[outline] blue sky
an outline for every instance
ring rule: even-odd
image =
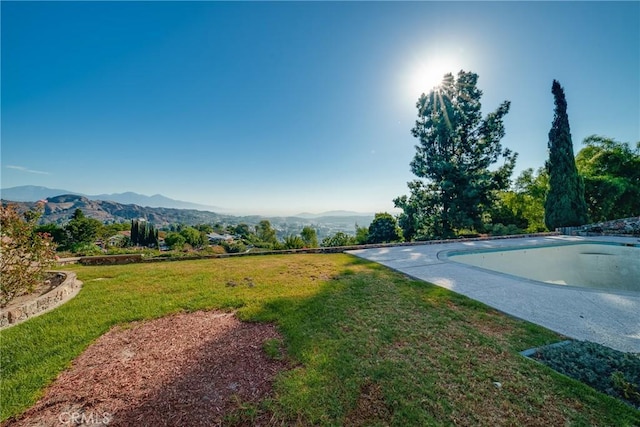
[[[416,117],[415,103],[420,93],[434,86],[433,75],[464,70],[478,73],[485,115],[505,100],[512,101],[503,145],[519,153],[516,175],[523,169],[542,167],[547,156],[547,136],[553,117],[552,79],[564,85],[575,151],[579,151],[584,136],[599,134],[634,143],[640,139],[640,2],[629,2],[161,2],[1,2],[2,23],[1,186],[38,185],[92,194],[132,191],[148,195],[156,194],[213,206],[240,213],[287,214],[343,209],[364,212],[393,211],[393,198],[408,193],[406,183],[414,178],[409,169],[417,141],[409,134]]]

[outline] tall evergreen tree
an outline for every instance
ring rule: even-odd
[[[140,245],[146,247],[148,244],[149,224],[146,221],[141,224],[140,231]]]
[[[564,90],[558,81],[554,80],[552,86],[552,92],[554,96],[555,110],[554,118],[549,135],[548,147],[549,151],[549,158],[546,164],[549,177],[549,189],[545,202],[545,223],[548,229],[553,230],[560,227],[568,227],[582,225],[588,223],[587,212],[587,207],[584,196],[584,184],[582,178],[578,173],[573,152],[573,146],[567,112],[567,105]]]
[[[460,71],[456,78],[451,74],[446,74],[441,85],[426,95],[422,94],[417,103],[418,119],[412,133],[419,141],[411,167],[412,172],[420,179],[408,183],[411,193],[410,197],[402,196],[394,200],[395,206],[404,210],[399,219],[406,238],[452,237],[461,228],[482,229],[482,214],[493,204],[497,190],[506,189],[515,164],[516,154],[502,147],[500,141],[505,134],[503,119],[509,110],[510,102],[505,100],[495,111],[482,118],[480,100],[483,92],[477,88],[478,75],[471,72]],[[491,169],[492,165],[502,158],[504,162],[499,168]]]
[[[152,224],[146,221],[132,220],[131,225],[131,235],[130,239],[132,245],[137,246],[158,246],[158,232]]]
[[[131,244],[136,247],[139,243],[139,225],[137,220],[132,220],[131,223],[131,229],[130,238]]]

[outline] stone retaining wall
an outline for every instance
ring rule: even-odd
[[[9,306],[0,310],[0,329],[11,326],[43,313],[59,306],[77,295],[82,285],[81,281],[77,280],[76,273],[67,271],[57,272],[65,275],[65,279],[62,283],[43,295],[23,304]]]
[[[564,234],[586,236],[597,236],[601,235],[622,236],[631,236],[633,237],[640,236],[640,216],[634,217],[619,219],[603,222],[585,225],[578,227],[568,227],[557,230]]]
[[[78,261],[80,264],[87,265],[110,265],[134,263],[141,262],[143,258],[142,259],[142,254],[120,254],[116,255],[92,256],[80,257]]]

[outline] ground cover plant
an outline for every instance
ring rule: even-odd
[[[299,254],[95,267],[73,266],[84,286],[78,296],[56,310],[0,332],[2,381],[0,392],[2,420],[23,412],[42,395],[46,386],[94,341],[114,326],[163,317],[173,313],[218,309],[233,311],[244,321],[275,323],[284,341],[267,343],[263,350],[273,358],[288,358],[291,368],[276,377],[271,397],[258,404],[241,404],[227,418],[227,424],[251,425],[255,420],[268,420],[275,425],[640,425],[640,411],[520,355],[519,351],[563,340],[556,334],[526,322],[507,317],[479,303],[430,284],[413,280],[379,265],[344,254]]]
[[[624,400],[640,410],[640,354],[624,353],[593,342],[581,341],[572,341],[565,344],[548,346],[539,349],[531,356],[559,372],[581,381],[605,393]]]

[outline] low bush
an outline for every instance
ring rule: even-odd
[[[75,256],[88,256],[103,255],[104,253],[103,249],[96,245],[91,243],[79,243],[72,246],[71,251]]]
[[[519,228],[513,224],[504,225],[500,223],[496,223],[498,224],[493,224],[487,227],[487,231],[492,235],[497,236],[521,234],[524,232]]]
[[[226,242],[226,241],[221,244],[227,253],[238,253],[247,251],[247,247],[242,241]]]
[[[204,256],[215,255],[223,254],[227,252],[225,250],[222,246],[218,245],[213,245],[215,246],[209,246],[202,249],[202,250],[198,253]]]
[[[285,250],[286,249],[299,249],[304,248],[305,244],[301,237],[296,235],[287,235],[289,236],[285,236],[283,245]]]

